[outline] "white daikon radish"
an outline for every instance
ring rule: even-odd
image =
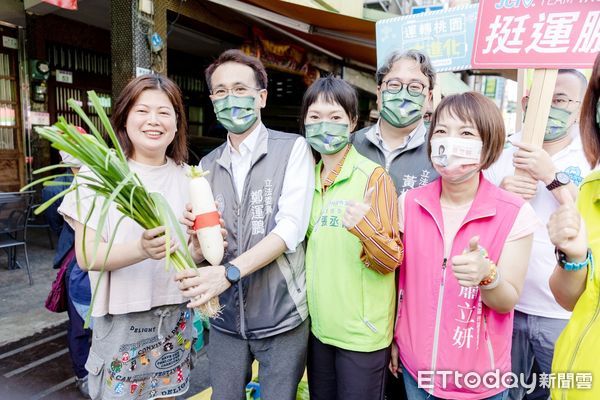
[[[198,238],[204,258],[212,265],[219,265],[223,259],[224,253],[224,245],[219,218],[211,188],[205,177],[210,171],[203,171],[192,166],[190,172],[190,200],[192,204],[192,212],[195,217],[194,229]],[[218,297],[214,297],[198,308],[201,314],[215,318],[220,315],[221,309]]]
[[[224,244],[219,221],[219,214],[216,208],[212,191],[209,183],[205,177],[209,172],[192,166],[190,174],[191,178],[189,186],[190,190],[190,199],[192,206],[192,212],[195,217],[195,221],[193,229],[196,233],[204,258],[213,266],[220,265],[224,255]]]

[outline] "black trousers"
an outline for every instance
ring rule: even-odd
[[[383,400],[388,367],[390,356],[390,349],[388,348],[372,352],[361,352],[346,350],[330,345],[324,344],[311,334],[309,339],[307,368],[310,396],[310,400]]]
[[[399,368],[398,373],[398,378],[396,378],[388,369],[387,374],[387,379],[385,391],[385,400],[407,400],[407,396],[405,392],[404,383],[403,378],[401,372],[401,368]]]

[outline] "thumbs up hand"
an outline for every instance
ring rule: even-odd
[[[547,225],[548,234],[552,243],[567,256],[567,260],[573,262],[580,262],[585,260],[587,256],[587,236],[584,223],[578,211],[570,194],[566,188],[560,188],[560,193],[557,193],[557,197],[561,205],[551,216]]]
[[[345,212],[343,216],[342,221],[343,226],[348,229],[352,228],[358,224],[371,209],[371,205],[373,201],[373,196],[375,187],[370,187],[367,191],[362,202],[353,201],[351,200],[347,203]]]
[[[476,236],[471,238],[467,249],[465,249],[462,255],[452,257],[452,271],[461,286],[468,287],[474,287],[479,285],[481,281],[487,277],[490,273],[491,266],[485,250],[479,246],[479,237]]]

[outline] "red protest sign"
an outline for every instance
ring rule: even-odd
[[[51,4],[61,8],[63,8],[71,10],[77,10],[77,0],[42,0],[43,2]]]
[[[480,0],[472,62],[472,67],[483,69],[542,68],[591,68],[597,52],[600,51],[600,2],[596,0]]]

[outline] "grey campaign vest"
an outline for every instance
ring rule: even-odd
[[[251,166],[245,181],[240,203],[231,171],[231,161],[226,142],[201,160],[202,169],[211,171],[208,177],[219,210],[222,214],[228,234],[227,239],[228,245],[223,263],[228,262],[254,246],[274,229],[287,164],[295,141],[299,139],[298,135],[269,130],[262,125],[252,157]],[[231,287],[219,296],[220,304],[224,307],[219,318],[211,320],[211,326],[220,331],[246,339],[258,339],[271,336],[293,329],[308,317],[308,309],[306,299],[305,269],[304,260],[306,255],[301,243],[293,253],[283,254],[268,265],[241,279],[239,283]]]
[[[364,128],[356,132],[351,135],[351,141],[359,153],[373,161],[384,167],[393,180],[398,195],[410,189],[428,184],[440,176],[432,165],[427,151],[426,138],[426,131],[423,127],[419,127],[419,131],[415,132],[415,135],[405,149],[395,156],[388,166],[387,166],[384,154],[380,148],[367,137],[367,132],[375,129],[375,125]]]

